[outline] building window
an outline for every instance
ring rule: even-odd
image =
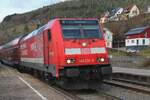
[[[145,45],[145,39],[143,39],[142,43],[143,41],[143,45]]]
[[[131,40],[132,43],[134,43],[134,40]]]

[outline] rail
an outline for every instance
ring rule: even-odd
[[[122,81],[110,80],[104,80],[103,83],[115,86],[120,87],[127,89],[129,89],[135,91],[144,93],[149,94],[150,94],[150,87],[145,86],[137,84],[135,84],[135,83],[130,81],[130,82],[125,81],[127,82],[124,81],[120,82]]]

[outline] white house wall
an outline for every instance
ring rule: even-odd
[[[115,16],[117,16],[121,14],[122,14],[122,13],[124,9],[122,8],[121,8],[116,12]]]
[[[136,5],[134,6],[133,7],[130,12],[129,15],[129,17],[133,17],[139,15],[140,13],[140,12]],[[132,12],[137,11],[137,13],[136,14]]]
[[[150,38],[135,38],[133,39],[126,39],[125,41],[125,45],[128,46],[138,46],[136,45],[142,46],[146,46],[150,45]],[[143,44],[143,40],[145,40],[145,44]],[[138,43],[137,45],[137,41],[138,39]]]
[[[104,32],[105,30],[104,35],[106,43],[106,47],[111,48],[112,48],[113,37],[113,33],[106,28],[104,28]]]

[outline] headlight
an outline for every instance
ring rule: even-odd
[[[83,48],[84,47],[87,46],[87,43],[83,42],[85,43],[82,43]]]
[[[98,56],[97,61],[98,62],[104,62],[106,60],[103,58],[99,58]]]
[[[68,58],[66,62],[68,63],[66,64],[68,64],[72,63],[71,62],[70,58],[69,60]]]
[[[75,59],[71,58],[73,59],[67,59],[66,62],[67,64],[71,64],[75,63]]]
[[[106,60],[103,58],[100,59],[102,63],[103,62]]]

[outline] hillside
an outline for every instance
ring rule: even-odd
[[[68,1],[60,3],[53,5],[48,6],[38,9],[34,11],[22,14],[15,14],[7,16],[0,25],[0,44],[4,43],[11,40],[17,36],[31,31],[37,27],[36,24],[37,23],[41,22],[41,25],[46,23],[46,22],[52,18],[57,17],[81,17],[79,18],[88,17],[98,17],[105,11],[110,10],[113,8],[121,6],[123,7],[127,6],[131,4],[137,4],[141,9],[145,9],[150,4],[149,0],[71,0],[73,1]],[[105,26],[109,27],[115,34],[115,39],[122,39],[123,37],[123,33],[127,31],[128,29],[132,27],[145,25],[149,24],[150,20],[150,19],[149,15],[143,15],[136,18],[135,18],[130,21],[115,22],[107,23]],[[135,24],[132,23],[134,22]],[[138,18],[138,22],[137,20]]]

